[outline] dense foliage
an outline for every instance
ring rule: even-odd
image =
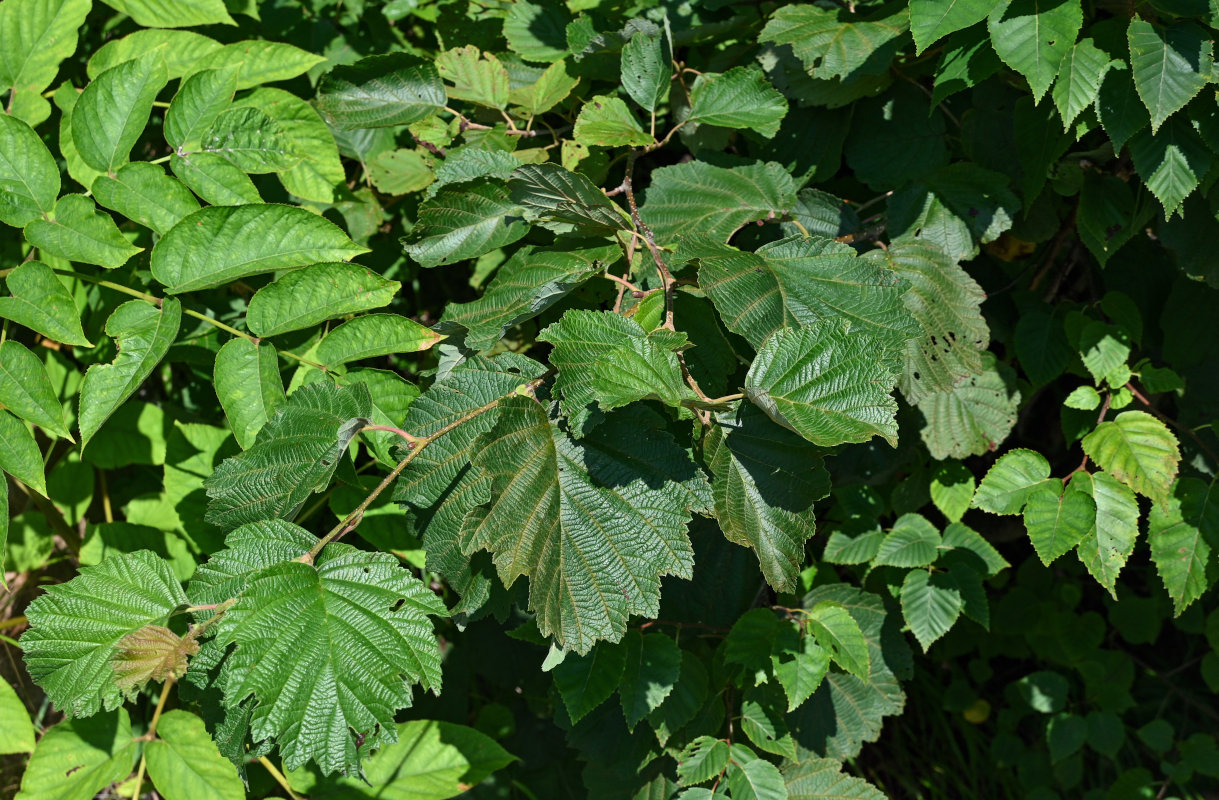
[[[0,726],[4,795],[30,800],[103,797],[520,798],[1125,798],[1213,797],[1219,785],[1219,613],[1218,370],[1219,107],[1213,42],[1219,15],[1203,0],[786,2],[552,0],[0,0],[0,433],[3,644]]]

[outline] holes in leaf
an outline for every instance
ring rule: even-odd
[[[389,609],[390,613],[394,613],[401,609],[405,602],[406,598],[399,598],[396,602],[391,605]]]

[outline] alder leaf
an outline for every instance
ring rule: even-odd
[[[791,45],[793,52],[803,63],[808,73],[819,78],[837,77],[846,79],[886,68],[900,36],[905,33],[909,25],[909,13],[904,9],[890,16],[880,16],[886,13],[884,9],[871,18],[860,19],[851,11],[842,8],[828,9],[813,5],[790,4],[779,8],[772,16],[759,36],[759,41]]]
[[[519,240],[528,233],[530,227],[522,217],[523,209],[512,197],[505,182],[484,178],[477,179],[444,187],[431,198],[421,203],[414,228],[402,241],[405,251],[423,267],[433,267],[476,257]]]
[[[1095,45],[1092,39],[1086,38],[1077,42],[1064,58],[1051,95],[1064,124],[1064,130],[1068,130],[1080,113],[1093,105],[1097,98],[1106,73],[1112,63],[1107,54]]]
[[[906,513],[897,519],[893,527],[880,543],[879,548],[873,560],[873,566],[916,567],[928,566],[937,559],[942,542],[941,535],[925,517],[916,513]]]
[[[645,131],[624,101],[616,97],[600,95],[591,98],[583,105],[575,123],[573,134],[576,141],[588,146],[612,147],[619,146],[644,146],[654,143],[654,137]]]
[[[1213,554],[1219,549],[1219,494],[1214,483],[1208,484],[1198,478],[1185,477],[1175,483],[1166,502],[1153,505],[1149,513],[1147,531],[1152,558],[1178,616],[1213,586],[1219,578],[1219,567]]]
[[[782,773],[787,787],[789,800],[885,800],[885,795],[865,780],[844,774],[842,762],[832,759],[811,759],[786,765]],[[989,9],[989,3],[984,3],[985,8]]]
[[[568,170],[556,164],[546,163],[524,165],[514,170],[509,181],[512,198],[544,221],[566,223],[589,235],[603,235],[629,228],[629,222],[620,210],[585,176]]]
[[[690,110],[685,120],[686,124],[703,124],[721,127],[753,130],[765,138],[773,138],[787,112],[787,101],[771,84],[760,69],[753,67],[735,67],[722,74],[705,73],[697,77],[690,91]]]
[[[927,422],[920,434],[932,457],[936,459],[961,458],[993,451],[1006,439],[1015,425],[1020,401],[1020,392],[1012,388],[1015,382],[1011,369],[998,362],[988,350],[982,353],[984,368],[982,372],[972,375],[950,390],[930,393],[917,404]]]
[[[1038,452],[1025,449],[1014,449],[1002,455],[991,467],[979,485],[971,504],[975,508],[979,508],[994,514],[1009,515],[1021,513],[1031,494],[1056,482],[1050,478],[1051,468],[1049,462]]]
[[[309,495],[326,487],[348,445],[369,421],[372,401],[363,383],[341,388],[325,382],[317,382],[300,388],[294,392],[259,433],[255,444],[244,452],[225,460],[204,483],[209,499],[206,521],[225,529],[233,529],[245,523],[276,518],[292,519]]]
[[[313,759],[325,774],[358,769],[361,750],[375,749],[398,740],[393,715],[410,704],[412,683],[440,692],[440,655],[428,616],[447,616],[443,603],[391,555],[361,551],[337,542],[326,547],[313,564],[291,561],[269,566],[249,577],[237,601],[214,627],[219,646],[236,645],[229,655],[225,703],[230,709],[252,696],[254,700],[251,730],[254,740],[274,739],[289,771]],[[364,737],[363,747],[358,747],[353,731]]]
[[[806,610],[805,623],[819,645],[829,652],[834,662],[847,671],[865,680],[870,672],[870,657],[866,640],[858,624],[845,608],[831,601],[823,601]]]
[[[1082,27],[1083,17],[1080,4],[1073,2],[1050,4],[1042,0],[1010,0],[993,7],[988,19],[988,26],[995,51],[1008,66],[1020,73],[1028,80],[1034,101],[1039,102],[1059,72],[1060,65],[1075,43],[1076,37]]]
[[[690,576],[694,555],[685,530],[692,510],[705,510],[711,503],[709,484],[686,453],[658,427],[659,419],[647,411],[614,414],[578,443],[552,424],[541,404],[522,396],[503,400],[496,426],[478,439],[470,462],[491,480],[491,503],[466,516],[463,550],[489,549],[502,581],[508,587],[521,575],[529,577],[529,606],[535,613],[539,630],[567,650],[584,654],[598,639],[620,640],[630,614],[655,616],[659,609],[660,578],[664,575]]]
[[[20,638],[27,668],[58,709],[73,716],[89,716],[103,709],[110,710],[119,706],[123,699],[112,663],[121,639],[149,625],[166,625],[170,614],[188,600],[167,562],[148,550],[113,555],[96,566],[82,568],[76,578],[50,587],[26,609],[31,628]]]
[[[901,588],[901,606],[903,616],[925,652],[954,625],[963,608],[962,594],[947,573],[940,572],[934,573],[921,569],[915,569],[907,573]]]
[[[1136,16],[1131,18],[1127,34],[1131,60],[1131,74],[1137,91],[1151,117],[1151,131],[1156,133],[1165,120],[1188,103],[1212,78],[1214,68],[1213,41],[1204,30],[1189,22],[1180,23],[1165,27],[1154,25]]]
[[[1096,507],[1095,522],[1076,547],[1077,554],[1094,578],[1116,599],[1116,582],[1118,575],[1133,551],[1138,534],[1139,509],[1135,495],[1129,488],[1105,472],[1081,472],[1072,477],[1071,486],[1079,485],[1081,491],[1090,495]]]
[[[1050,485],[1038,489],[1029,495],[1024,511],[1024,521],[1031,542],[1042,563],[1048,565],[1077,545],[1097,523],[1096,505],[1090,494],[1077,487],[1062,491],[1062,487]]]
[[[679,236],[695,233],[723,241],[745,224],[760,220],[777,219],[797,205],[796,186],[790,174],[777,163],[758,163],[732,168],[726,168],[699,161],[658,168],[651,173],[651,181],[639,212],[642,220],[652,229],[659,245],[673,244]]]
[[[926,50],[931,44],[953,32],[967,28],[986,18],[992,9],[992,4],[985,0],[910,0],[910,27],[919,54]]]
[[[318,90],[318,110],[342,130],[388,127],[411,124],[435,115],[445,106],[447,96],[434,62],[405,53],[390,53],[364,58],[349,66],[338,65],[323,77]]]
[[[1110,474],[1135,491],[1151,499],[1158,505],[1168,502],[1171,486],[1176,476],[1181,457],[1177,440],[1164,423],[1146,412],[1138,411],[1126,411],[1119,414],[1111,421],[1102,422],[1083,439],[1082,445],[1085,453]]]

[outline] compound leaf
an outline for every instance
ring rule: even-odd
[[[417,352],[429,349],[443,337],[409,318],[394,314],[369,314],[356,317],[338,326],[322,339],[316,350],[316,356],[323,363],[333,367],[357,360],[392,354]]]
[[[0,409],[0,469],[24,483],[43,496],[47,495],[44,464],[41,451],[33,435],[23,422],[8,412]]]
[[[0,404],[17,416],[58,437],[72,440],[64,416],[64,411],[42,362],[23,345],[11,340],[0,342]]]
[[[5,112],[33,127],[46,120],[50,114],[50,105],[41,94],[55,79],[60,63],[77,51],[78,31],[92,7],[90,0],[11,0],[0,7],[0,96],[8,95]]]
[[[145,129],[157,95],[168,81],[168,68],[161,54],[155,51],[139,58],[124,62],[100,74],[83,91],[73,110],[71,127],[73,139],[80,156],[87,165],[103,173],[112,172],[127,162],[131,149]]]
[[[139,744],[135,742],[127,710],[120,708],[113,712],[80,719],[67,719],[50,728],[36,747],[22,776],[21,791],[17,796],[25,800],[78,800],[92,797],[129,776],[139,755]]]
[[[225,158],[245,173],[262,173],[287,171],[300,162],[303,155],[297,153],[291,141],[277,122],[259,109],[247,107],[227,109],[217,116],[201,139],[196,151],[216,154]]]
[[[56,204],[52,219],[34,219],[25,227],[25,235],[29,243],[50,254],[74,261],[98,265],[108,269],[117,269],[144,248],[132,246],[119,230],[110,216],[97,210],[93,200],[81,194],[69,194],[61,197]]]
[[[23,227],[33,220],[50,216],[61,185],[59,168],[49,150],[36,133],[19,118],[4,113],[0,118],[0,222],[17,227]]]
[[[161,167],[145,162],[133,162],[120,167],[113,176],[100,174],[92,183],[92,192],[98,203],[154,231],[159,235],[163,235],[184,217],[198,210],[200,206],[188,188],[179,181],[165,174]]]
[[[231,66],[218,69],[202,70],[184,80],[166,111],[163,128],[166,141],[177,150],[184,151],[195,149],[207,131],[233,100],[237,85],[238,67]]]

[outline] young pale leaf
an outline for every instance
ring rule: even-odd
[[[261,40],[247,40],[229,44],[217,50],[212,50],[205,56],[194,61],[186,72],[187,76],[206,69],[219,69],[233,65],[241,65],[237,87],[238,91],[299,76],[326,60],[325,56],[313,54],[292,45],[280,42]]]
[[[707,508],[711,499],[705,478],[689,458],[657,425],[660,420],[645,410],[613,415],[577,444],[551,423],[543,407],[532,399],[517,397],[502,400],[497,424],[476,442],[471,463],[491,480],[491,503],[467,516],[463,532],[465,551],[490,550],[503,583],[509,587],[521,574],[529,577],[529,597],[540,631],[565,649],[584,654],[599,639],[617,640],[624,634],[629,615],[655,615],[659,607],[660,578],[664,575],[690,576],[693,554],[685,529],[691,510]]]
[[[829,652],[834,662],[847,671],[866,680],[870,672],[870,658],[867,642],[857,622],[843,606],[829,601],[823,601],[808,609],[805,619],[808,630],[822,648]]]
[[[50,105],[41,94],[55,79],[60,63],[76,51],[78,39],[77,32],[88,14],[92,4],[89,0],[7,0],[0,8],[0,96],[8,95],[5,114],[35,127],[50,116]]]
[[[237,65],[217,69],[200,71],[183,81],[166,111],[163,128],[166,141],[178,151],[194,149],[202,139],[205,133],[232,101],[236,91],[238,72]]]
[[[929,488],[930,496],[933,503],[950,522],[959,522],[970,506],[976,487],[976,480],[968,468],[962,463],[956,460],[939,462],[933,466],[932,476]]]
[[[23,800],[41,800],[45,798],[63,798],[67,800],[90,798],[129,776],[134,768],[140,752],[139,744],[135,741],[127,711],[121,708],[113,712],[84,719],[67,719],[50,728],[38,744],[22,776],[21,791],[17,796]]]
[[[1213,586],[1219,576],[1214,554],[1219,548],[1219,496],[1214,483],[1208,485],[1198,478],[1184,477],[1174,485],[1166,503],[1153,505],[1148,516],[1148,539],[1152,559],[1174,605],[1175,615],[1179,615]]]
[[[729,745],[723,741],[709,736],[701,736],[689,744],[677,757],[677,771],[680,783],[685,786],[706,782],[722,773],[728,765],[730,756]]]
[[[1134,85],[1151,117],[1152,133],[1156,132],[1167,118],[1183,107],[1212,79],[1214,67],[1212,38],[1201,28],[1189,22],[1180,23],[1166,27],[1156,26],[1136,16],[1131,19],[1127,33]]]
[[[791,46],[794,53],[803,63],[808,73],[822,79],[836,77],[845,79],[884,71],[896,51],[897,41],[909,27],[909,14],[904,9],[890,16],[882,16],[883,10],[871,18],[859,19],[845,9],[828,9],[813,5],[792,4],[778,8],[759,36],[759,41]]]
[[[123,700],[112,664],[120,639],[148,625],[164,625],[172,612],[188,600],[166,561],[148,550],[113,555],[95,567],[82,567],[78,576],[67,582],[50,587],[30,604],[27,613],[31,627],[20,639],[27,668],[59,709],[73,716],[87,716],[118,707]]]
[[[106,321],[105,333],[114,339],[119,351],[113,363],[90,365],[81,384],[78,423],[81,435],[81,448],[85,447],[107,419],[139,388],[162,360],[177,336],[182,316],[181,304],[175,298],[166,298],[159,308],[141,300],[133,300],[120,305]]]
[[[89,166],[101,172],[111,172],[127,162],[131,149],[146,127],[156,96],[168,81],[168,69],[162,56],[155,51],[140,58],[125,62],[101,74],[86,87],[75,106],[72,118],[72,136],[81,157]]]
[[[312,265],[283,275],[254,294],[247,308],[246,323],[250,331],[261,338],[309,328],[324,321],[388,305],[401,287],[398,281],[387,280],[366,267],[345,262],[329,262]]]
[[[520,106],[525,115],[537,116],[551,110],[570,95],[571,91],[579,84],[579,78],[570,73],[566,61],[560,60],[551,64],[534,83],[526,86],[513,88],[510,93],[510,103]],[[513,8],[520,7],[518,3]]]
[[[266,343],[255,343],[243,338],[234,338],[222,347],[215,356],[214,383],[217,396],[239,445],[248,450],[255,442],[258,433],[286,399],[279,372],[277,354],[274,347]]]
[[[686,124],[703,124],[721,127],[751,129],[766,138],[773,138],[787,112],[787,101],[769,82],[762,71],[755,67],[736,67],[722,74],[705,73],[697,78],[690,90],[690,110],[685,120]]]
[[[397,741],[393,718],[398,710],[410,705],[413,683],[438,693],[441,681],[439,652],[428,616],[448,615],[441,600],[389,554],[363,552],[345,544],[331,544],[313,564],[293,561],[268,567],[250,577],[237,602],[214,627],[220,646],[236,645],[229,655],[226,701],[230,706],[254,696],[251,730],[254,740],[275,738],[287,769],[296,769],[312,758],[325,774],[358,769],[361,755],[352,731],[362,734],[366,750]]]
[[[323,77],[318,89],[318,110],[339,129],[347,130],[408,125],[428,118],[439,112],[448,102],[444,87],[433,61],[404,53],[391,53],[367,57],[349,66],[337,66]]]
[[[991,353],[983,352],[984,371],[969,377],[951,390],[934,392],[923,398],[917,406],[927,421],[920,435],[934,459],[961,458],[993,451],[1008,436],[1015,424],[1021,394],[1011,387],[1014,383],[1014,375],[1006,365],[998,364]]]
[[[851,247],[827,239],[794,236],[764,245],[753,254],[701,237],[684,240],[677,258],[698,258],[700,283],[728,328],[759,348],[775,333],[787,327],[810,326],[824,320],[838,325],[849,321],[852,331],[868,334],[880,348],[872,354],[896,370],[909,342],[919,336],[919,325],[904,304],[903,295],[909,286],[882,262],[857,257]]]
[[[900,597],[903,617],[925,652],[954,625],[964,607],[961,594],[955,583],[946,572],[932,573],[926,570],[916,569],[908,572],[902,584]]]
[[[99,204],[151,229],[162,236],[184,217],[198,210],[200,206],[186,185],[165,174],[161,167],[145,162],[132,162],[118,169],[114,176],[102,175],[95,179],[92,185],[93,196]]]
[[[184,638],[162,625],[144,625],[118,640],[112,661],[115,683],[129,700],[150,681],[161,682],[171,678],[178,679],[184,676],[188,668],[188,658],[197,655],[200,649],[198,642],[193,638]]]
[[[263,173],[287,171],[299,163],[302,157],[295,149],[278,124],[263,112],[254,108],[242,107],[227,110],[218,115],[201,139],[197,150],[222,156],[246,173]]]
[[[671,53],[667,36],[651,36],[643,32],[636,32],[622,48],[620,73],[623,88],[632,99],[648,112],[655,112],[669,92],[673,70]]]
[[[316,350],[316,356],[321,362],[330,366],[338,366],[349,362],[386,355],[417,352],[429,349],[444,337],[408,318],[394,314],[370,314],[356,317],[338,326],[322,339]]]
[[[1037,490],[1057,482],[1050,478],[1051,468],[1049,463],[1040,453],[1025,449],[1015,449],[1001,456],[992,466],[981,482],[973,498],[972,506],[995,514],[1012,515],[1021,513],[1030,495]]]
[[[35,748],[35,732],[26,708],[8,681],[0,680],[0,754],[31,753]],[[0,511],[7,512],[6,501],[0,501]]]
[[[796,205],[796,186],[790,174],[777,163],[757,163],[739,167],[727,168],[696,161],[659,168],[653,171],[644,204],[640,208],[641,219],[654,231],[658,244],[674,244],[679,236],[695,234],[725,241],[742,226],[760,220],[773,220],[785,214]]]
[[[201,718],[184,710],[175,709],[167,712],[160,718],[157,729],[157,738],[146,745],[145,753],[148,774],[161,796],[169,800],[243,800],[246,796],[245,787],[234,764],[223,756]]]
[[[881,542],[877,553],[873,560],[873,566],[888,566],[912,568],[926,566],[934,562],[938,556],[942,541],[941,535],[925,517],[916,513],[907,513],[898,518],[893,527]]]
[[[351,441],[369,421],[371,402],[367,389],[362,384],[341,388],[325,382],[317,382],[297,389],[259,433],[255,444],[245,452],[225,460],[205,482],[209,502],[206,521],[225,529],[233,529],[245,523],[276,518],[292,519],[311,493],[324,489]]]
[[[262,203],[261,196],[249,177],[227,159],[212,153],[197,152],[184,157],[174,154],[170,161],[170,170],[198,196],[213,206],[231,206]]]
[[[553,672],[554,682],[570,718],[573,724],[578,722],[612,695],[622,682],[627,660],[627,649],[622,643],[614,644],[602,642],[585,655],[568,654]]]
[[[421,204],[414,228],[402,241],[405,251],[423,267],[434,267],[476,257],[519,240],[528,233],[530,226],[521,216],[523,209],[511,197],[507,185],[501,181],[481,178],[443,188]]]
[[[230,17],[223,0],[107,0],[107,4],[120,12],[128,15],[139,25],[154,28],[173,28],[215,24],[237,25],[235,21]]]
[[[132,246],[119,230],[110,216],[97,210],[93,200],[81,194],[68,194],[58,199],[52,219],[35,219],[26,226],[25,235],[29,243],[49,253],[69,260],[98,265],[108,269],[117,269],[144,248]]]
[[[895,418],[897,406],[891,395],[896,379],[888,372],[883,359],[878,357],[876,340],[865,334],[845,332],[837,321],[825,321],[804,328],[779,330],[759,350],[746,378],[745,394],[777,423],[799,434],[816,445],[828,447],[850,442],[865,442],[878,435],[896,447],[897,427]]]
[[[464,345],[475,350],[485,350],[494,345],[510,327],[532,318],[562,299],[591,277],[607,269],[621,258],[621,249],[614,245],[595,248],[542,250],[529,246],[522,247],[498,270],[481,298],[468,303],[448,303],[441,321],[462,326],[468,330]]]
[[[568,224],[589,235],[612,235],[615,231],[628,229],[629,223],[620,210],[585,176],[552,163],[519,166],[512,174],[509,183],[512,199],[543,220]]]
[[[23,227],[33,220],[50,216],[60,189],[60,176],[58,167],[50,152],[39,137],[27,124],[16,117],[3,113],[0,117],[0,222],[17,227]],[[0,60],[0,71],[4,64]]]
[[[212,206],[203,208],[185,218],[158,241],[151,254],[151,270],[154,277],[174,294],[222,285],[247,276],[328,261],[350,259],[368,250],[350,240],[339,227],[318,215],[299,207],[271,204],[256,204],[232,207]]]
[[[992,9],[992,4],[986,0],[951,0],[947,2],[940,0],[910,0],[910,29],[916,44],[916,52],[920,54],[939,39],[953,32],[967,28],[986,18]]]
[[[73,441],[64,418],[64,410],[42,362],[23,345],[11,340],[0,342],[0,404],[16,415],[56,436]]]
[[[1134,134],[1130,141],[1129,148],[1134,165],[1146,186],[1163,205],[1166,221],[1180,209],[1183,202],[1199,185],[1208,172],[1214,160],[1211,152],[1187,119],[1174,117],[1154,135],[1146,129]]]
[[[1076,37],[1082,26],[1082,10],[1080,4],[1073,2],[1047,5],[1041,0],[1012,0],[992,8],[988,19],[988,26],[995,51],[1008,66],[1020,73],[1028,80],[1034,101],[1039,102],[1057,75],[1062,62],[1075,43]]]
[[[1042,563],[1048,565],[1077,545],[1097,523],[1096,504],[1090,495],[1081,489],[1068,487],[1066,492],[1052,485],[1040,488],[1030,494],[1023,512],[1024,521],[1030,540]]]
[[[0,409],[0,469],[29,486],[43,496],[47,495],[44,466],[42,454],[35,439],[23,422],[6,411]]]
[[[435,59],[435,67],[440,77],[453,85],[447,91],[447,97],[501,110],[506,108],[509,99],[510,83],[508,72],[496,56],[489,53],[481,53],[473,44],[441,52]]]
[[[719,415],[705,443],[705,457],[714,477],[712,484],[716,516],[725,536],[731,541],[754,549],[767,582],[778,591],[794,591],[805,559],[804,544],[815,532],[813,503],[829,493],[829,477],[822,464],[822,452],[788,430],[772,422],[762,410],[751,404],[741,404],[735,411]]]
[[[1105,472],[1089,473],[1080,471],[1071,478],[1072,488],[1078,483],[1081,490],[1092,497],[1096,508],[1095,522],[1076,547],[1077,554],[1092,576],[1116,598],[1116,582],[1118,575],[1133,551],[1138,534],[1139,511],[1136,497],[1129,488]]]
[[[1112,63],[1107,54],[1095,45],[1092,39],[1086,38],[1076,43],[1063,59],[1058,76],[1053,88],[1052,97],[1064,124],[1064,130],[1068,130],[1080,113],[1094,104],[1107,71]]]
[[[1120,412],[1114,420],[1100,423],[1082,442],[1084,452],[1111,475],[1137,492],[1161,505],[1168,501],[1172,484],[1176,477],[1181,456],[1177,440],[1162,421],[1145,412],[1139,411]]]
[[[672,638],[663,634],[652,634],[642,635],[634,630],[625,636],[621,645],[625,653],[625,665],[619,690],[622,708],[629,730],[633,730],[637,723],[661,705],[673,689],[680,675],[682,656],[681,650]]]
[[[573,135],[576,141],[587,146],[615,147],[620,146],[644,146],[654,143],[654,137],[644,130],[624,101],[616,97],[600,95],[593,97],[582,107],[574,127]]]

